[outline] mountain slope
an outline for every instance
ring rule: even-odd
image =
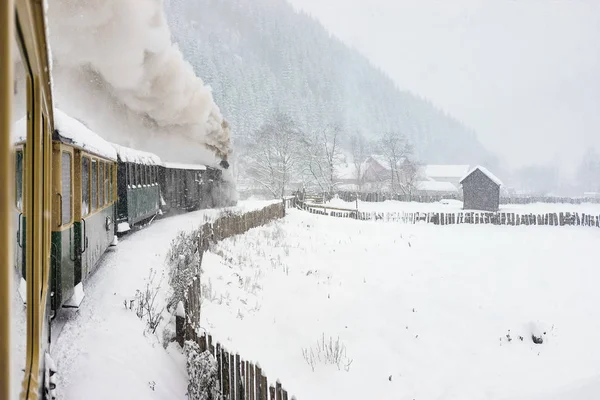
[[[225,116],[231,123],[238,142],[260,126],[275,110],[288,112],[299,122],[308,128],[330,124],[340,124],[348,133],[361,132],[367,137],[375,138],[387,131],[399,130],[412,140],[421,159],[426,162],[439,163],[451,162],[472,163],[488,160],[489,154],[481,145],[472,131],[428,102],[406,91],[399,90],[393,81],[370,63],[366,58],[331,35],[314,19],[309,16],[295,11],[292,6],[283,0],[166,0],[165,6],[172,30],[173,38],[201,77],[213,88],[215,98]]]

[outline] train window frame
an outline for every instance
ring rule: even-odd
[[[81,196],[81,217],[83,218],[88,216],[91,212],[91,157],[82,154],[81,161],[81,187],[82,191]],[[87,176],[87,188],[84,188],[84,184],[85,180],[84,178],[84,174],[88,175]],[[86,199],[86,195],[87,193],[87,207],[83,204]],[[87,161],[87,168],[84,167]]]
[[[109,206],[110,202],[109,190],[110,188],[109,182],[110,172],[110,163],[108,162],[104,162],[104,179],[103,183],[104,187],[104,204]]]
[[[104,161],[100,160],[98,162],[98,209],[100,209],[104,208],[104,197],[105,199],[104,192]]]
[[[23,148],[17,148],[15,152],[15,202],[15,206],[18,211],[21,212],[23,211],[24,191],[24,179],[23,179],[25,163],[25,153]],[[19,153],[20,155],[20,160],[21,166],[19,170]]]
[[[109,161],[108,165],[109,169],[108,178],[108,189],[109,187],[108,193],[109,197],[108,198],[108,202],[112,204],[113,198],[113,163]]]
[[[69,226],[73,221],[73,205],[74,195],[73,191],[74,183],[73,177],[74,161],[73,152],[61,149],[61,156],[60,160],[61,166],[60,172],[61,180],[60,192],[61,196],[61,202],[60,206],[61,214],[60,226]],[[66,195],[65,190],[64,174],[65,172],[65,156],[68,156],[69,162],[68,175],[69,173],[68,192],[68,196]],[[67,198],[68,200],[68,213],[65,213],[65,204]]]
[[[98,158],[91,158],[91,178],[90,182],[91,192],[91,203],[90,214],[98,210],[98,189],[97,185],[98,181]]]
[[[126,173],[127,187],[130,188],[131,188],[133,180],[133,173],[132,164],[130,163],[124,163],[124,164],[126,168]]]

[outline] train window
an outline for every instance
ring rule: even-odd
[[[104,170],[105,170],[104,179],[104,190],[105,198],[104,202],[105,204],[109,204],[110,200],[109,192],[110,172],[110,166],[112,166],[108,163],[103,163],[105,167]]]
[[[104,162],[100,161],[99,160],[98,187],[98,199],[99,197],[98,204],[99,208],[101,208],[104,204]]]
[[[62,156],[61,160],[62,162],[61,179],[62,177],[61,196],[62,201],[61,210],[61,225],[65,225],[71,222],[71,199],[72,195],[71,186],[72,181],[71,176],[71,165],[72,163],[71,154],[67,152],[62,152]]]
[[[132,186],[134,181],[133,176],[133,165],[130,163],[126,163],[127,172],[128,180],[127,184],[128,186]]]
[[[22,211],[23,193],[23,151],[20,150],[16,152],[15,176],[16,178],[16,206],[19,211]]]
[[[109,170],[108,176],[109,194],[108,201],[111,202],[113,201],[113,165],[114,164],[110,163],[108,165],[108,172]]]
[[[92,180],[91,185],[92,211],[93,209],[93,211],[97,209],[97,180],[98,182],[97,175],[97,160],[94,159],[92,160],[91,173]]]
[[[81,207],[82,217],[88,216],[90,209],[90,203],[89,205],[90,197],[90,161],[88,157],[83,157],[82,160],[82,202]]]
[[[142,181],[141,180],[141,169],[139,165],[137,164],[135,164],[135,171],[136,177],[135,179],[136,185],[140,186]]]

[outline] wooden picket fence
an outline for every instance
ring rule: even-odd
[[[561,213],[524,214],[501,212],[481,212],[471,211],[449,212],[365,212],[354,210],[297,202],[297,207],[314,214],[325,215],[342,218],[348,218],[369,221],[398,222],[408,224],[413,224],[421,222],[439,225],[462,224],[524,225],[577,226],[600,227],[600,215],[594,215],[582,213],[559,212]]]
[[[176,339],[183,348],[185,341],[191,340],[198,344],[202,352],[209,351],[217,361],[218,390],[224,400],[288,400],[288,394],[279,381],[274,384],[269,384],[266,376],[259,366],[242,359],[239,354],[234,354],[218,343],[213,343],[212,335],[204,333],[197,335],[200,329],[201,299],[201,277],[197,276],[189,283],[183,303],[184,315],[176,315]],[[225,213],[215,221],[206,223],[193,233],[198,239],[198,245],[200,253],[200,265],[202,262],[202,255],[208,248],[209,241],[219,241],[235,235],[244,233],[250,229],[263,225],[285,216],[285,208],[295,206],[295,198],[284,198],[281,203],[272,204],[262,209],[241,214]]]

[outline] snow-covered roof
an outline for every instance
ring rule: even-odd
[[[162,165],[161,159],[155,154],[134,149],[115,144],[113,142],[113,146],[117,152],[119,158],[122,162],[126,162],[142,164],[147,165]]]
[[[458,189],[452,183],[448,182],[442,182],[430,180],[424,181],[418,181],[416,186],[419,190],[431,192],[458,192]]]
[[[469,165],[425,165],[423,168],[423,172],[425,176],[433,178],[455,178],[459,179],[465,176],[469,170]]]
[[[113,145],[89,129],[81,122],[76,119],[69,116],[58,109],[54,109],[54,129],[58,132],[59,138],[61,142],[67,143],[99,156],[117,161],[117,153]]]
[[[208,168],[204,165],[200,164],[188,164],[178,163],[168,162],[164,162],[163,164],[166,168],[175,169],[196,170],[205,170]]]
[[[502,186],[502,181],[493,174],[483,166],[475,166],[470,170],[461,178],[460,183],[462,184],[463,181],[470,175],[477,170],[479,170],[483,173],[491,180],[495,183],[500,186]]]

